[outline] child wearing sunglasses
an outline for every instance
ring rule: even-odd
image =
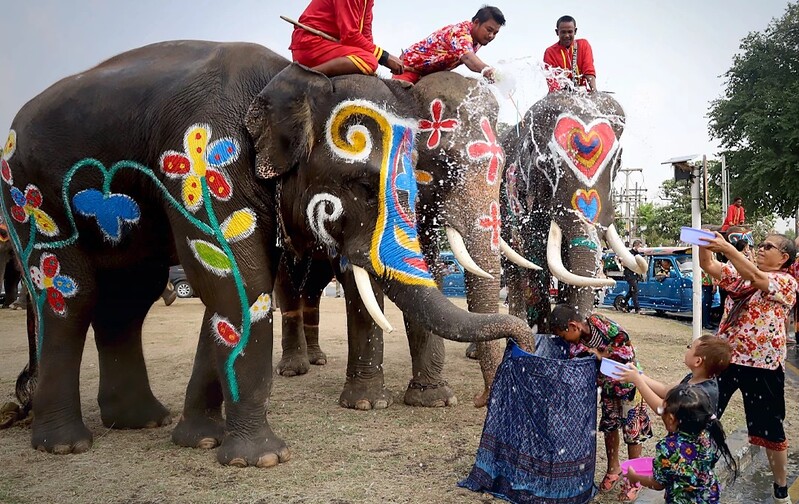
[[[721,235],[716,232],[716,237],[699,248],[700,267],[711,276],[719,280],[719,287],[727,290],[729,294],[717,336],[728,341],[732,349],[731,365],[719,377],[719,393],[718,416],[722,416],[731,397],[739,388],[742,393],[750,444],[765,447],[774,480],[773,502],[779,504],[791,504],[787,486],[787,441],[783,425],[785,415],[784,376],[783,364],[786,358],[786,317],[796,301],[797,281],[787,270],[795,259],[796,249],[793,241],[780,234],[770,234],[758,245],[756,265],[750,261]],[[713,256],[713,252],[721,252],[730,260],[723,266]]]

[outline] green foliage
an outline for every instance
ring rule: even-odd
[[[725,73],[726,88],[723,96],[712,102],[709,113],[709,128],[711,136],[720,140],[730,173],[731,196],[742,195],[748,215],[756,218],[760,215],[775,212],[783,218],[792,217],[799,203],[799,86],[799,4],[790,2],[783,17],[772,21],[764,32],[752,32],[743,39],[740,47],[741,52],[734,57],[732,67]]]
[[[668,202],[666,205],[657,206],[650,202],[639,205],[638,214],[639,229],[646,242],[649,246],[664,246],[675,245],[679,240],[681,226],[690,226],[692,221],[691,204],[691,190],[689,181],[677,181],[670,179],[662,183],[660,197]],[[708,208],[702,210],[702,222],[720,225],[723,219],[721,212],[721,197],[719,189],[710,185],[708,196]]]

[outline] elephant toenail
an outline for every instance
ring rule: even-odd
[[[260,457],[256,465],[260,468],[267,468],[275,466],[279,463],[279,458],[277,454],[271,453]]]

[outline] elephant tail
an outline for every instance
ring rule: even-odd
[[[29,362],[18,376],[15,390],[19,405],[12,403],[6,403],[0,409],[0,428],[5,428],[27,419],[32,408],[33,396],[36,387],[38,371],[38,362],[36,320],[36,313],[30,296],[27,296],[27,311],[26,320],[29,349]]]

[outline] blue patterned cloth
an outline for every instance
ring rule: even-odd
[[[468,477],[457,485],[478,492],[487,492],[514,503],[581,504],[589,502],[597,492],[594,483],[596,448],[597,366],[594,357],[568,359],[568,344],[559,338],[537,334],[535,355],[524,352],[512,341],[508,342],[504,358],[496,374],[489,401],[487,414],[475,463]]]

